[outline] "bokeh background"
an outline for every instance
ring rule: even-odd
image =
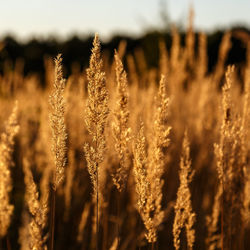
[[[102,41],[104,50],[111,54],[118,45],[121,40],[127,40],[127,53],[134,51],[138,47],[143,49],[149,67],[154,67],[158,61],[158,52],[157,47],[159,37],[163,37],[169,48],[171,44],[170,33],[171,28],[175,23],[184,38],[190,6],[194,11],[193,24],[196,32],[202,31],[207,33],[208,39],[209,70],[211,70],[215,63],[219,45],[223,34],[227,30],[232,29],[234,32],[232,40],[232,48],[229,55],[227,64],[233,63],[237,64],[244,61],[246,40],[249,38],[250,16],[248,12],[250,8],[250,2],[246,0],[227,0],[215,1],[195,0],[191,1],[183,0],[129,0],[125,1],[115,0],[95,0],[91,1],[77,0],[27,0],[23,1],[15,0],[1,0],[0,31],[1,46],[0,63],[0,72],[3,72],[4,68],[14,68],[17,61],[22,66],[23,74],[37,73],[41,78],[44,72],[44,59],[48,57],[54,57],[59,53],[63,53],[66,76],[71,73],[71,65],[76,63],[84,67],[88,64],[88,60],[90,53],[90,48],[94,33],[98,32]]]
[[[159,229],[159,238],[155,249],[174,249],[172,233],[174,217],[174,208],[179,181],[178,175],[184,129],[188,128],[189,132],[192,166],[196,171],[191,187],[193,209],[197,216],[195,249],[206,249],[208,236],[207,217],[212,214],[213,206],[219,185],[214,148],[214,143],[220,143],[220,127],[223,116],[221,106],[223,95],[220,87],[225,83],[225,72],[229,64],[235,64],[235,72],[230,79],[235,83],[232,88],[232,102],[237,114],[248,114],[242,109],[248,105],[247,87],[250,77],[248,73],[250,62],[250,0],[244,0],[117,0],[0,0],[0,118],[1,122],[0,129],[4,130],[4,123],[11,112],[15,100],[19,100],[19,115],[20,132],[16,139],[13,157],[15,167],[11,168],[13,187],[11,194],[11,203],[15,207],[7,237],[0,242],[0,249],[20,249],[20,231],[23,227],[27,233],[26,222],[32,218],[28,210],[25,194],[26,190],[24,181],[23,160],[25,156],[29,159],[34,179],[42,196],[50,192],[42,187],[50,186],[54,162],[51,156],[51,131],[49,119],[50,108],[48,102],[54,80],[54,58],[61,52],[63,60],[63,73],[66,80],[65,96],[67,105],[65,116],[68,134],[67,149],[68,166],[64,185],[60,189],[56,198],[56,214],[55,249],[94,249],[95,235],[93,224],[95,204],[92,200],[92,187],[83,150],[84,143],[92,141],[85,125],[85,109],[88,96],[86,70],[88,66],[94,34],[98,33],[101,40],[102,55],[110,98],[111,113],[108,125],[113,121],[116,99],[114,56],[115,48],[120,53],[128,77],[130,122],[134,139],[138,131],[139,117],[144,119],[148,144],[152,141],[153,116],[160,77],[163,72],[167,72],[167,92],[170,97],[170,112],[167,122],[172,126],[169,153],[166,158],[166,170],[163,175],[164,180],[162,205],[165,215],[164,220]],[[102,189],[106,202],[101,203],[104,207],[100,226],[99,245],[103,245],[102,249],[110,249],[117,235],[121,236],[121,250],[134,249],[151,249],[144,236],[144,226],[139,214],[135,207],[135,186],[131,170],[129,188],[121,197],[112,182],[111,173],[119,163],[114,153],[114,141],[111,126],[107,126],[108,148],[104,164]],[[245,245],[237,249],[250,249],[250,218],[248,225],[240,235]],[[88,211],[82,231],[78,229],[83,211]],[[217,228],[211,238],[218,241],[220,234],[220,219]],[[185,233],[181,233],[182,249],[186,249]],[[132,169],[133,155],[130,145],[130,169]],[[250,146],[248,142],[248,156],[247,161],[248,167],[250,160]],[[244,218],[238,214],[236,226]],[[43,231],[48,236],[49,222]],[[246,132],[246,141],[250,141],[250,133]],[[122,224],[120,232],[116,229],[120,222]],[[241,157],[235,154],[236,163]],[[240,197],[241,192],[237,191],[235,197]],[[231,137],[230,144],[237,137]],[[231,153],[231,144],[227,148]],[[121,206],[121,217],[118,213]],[[78,232],[81,239],[77,240]],[[248,198],[245,203],[250,204]],[[250,120],[248,115],[246,122]]]

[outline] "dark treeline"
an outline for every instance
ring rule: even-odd
[[[55,57],[58,53],[62,53],[65,70],[67,75],[71,73],[71,64],[78,63],[83,68],[87,66],[91,51],[93,36],[82,38],[74,36],[65,41],[59,41],[55,39],[40,40],[32,39],[25,43],[20,43],[10,36],[8,36],[2,39],[0,55],[0,71],[2,74],[6,66],[10,71],[14,68],[17,61],[23,62],[23,71],[24,75],[32,73],[38,73],[41,77],[45,71],[44,60],[47,57]],[[170,33],[166,33],[154,32],[152,31],[139,38],[134,38],[126,36],[115,36],[108,42],[102,44],[103,49],[112,59],[114,49],[117,49],[121,40],[126,40],[127,44],[126,53],[132,55],[137,48],[141,48],[144,52],[146,61],[149,68],[157,66],[159,55],[158,45],[160,39],[164,39],[166,43],[167,48],[170,49],[172,40]],[[250,39],[250,30],[243,27],[232,28],[232,39],[231,37],[232,46],[227,59],[227,64],[234,64],[238,65],[245,62],[246,44]],[[221,30],[207,34],[208,71],[212,70],[217,60],[218,51],[221,40],[225,30]],[[185,33],[181,32],[181,42],[184,46],[185,40]],[[196,50],[198,46],[196,38]]]

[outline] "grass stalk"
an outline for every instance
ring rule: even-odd
[[[11,245],[9,237],[9,236],[7,233],[6,240],[7,250],[11,250]]]
[[[52,186],[51,191],[51,210],[50,221],[49,238],[49,250],[53,250],[54,248],[54,240],[55,224],[55,209],[56,203],[55,199],[56,195],[56,191]]]
[[[97,184],[96,193],[96,250],[98,250],[98,246],[99,234],[99,210],[98,212],[99,206],[98,208],[99,204],[99,194],[98,189],[99,185],[98,170],[98,165],[97,163],[96,175],[97,173],[96,180],[96,186]]]

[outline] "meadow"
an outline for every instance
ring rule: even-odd
[[[231,46],[232,32],[224,33],[218,52],[216,66],[208,72],[207,38],[205,33],[200,33],[196,38],[191,21],[186,31],[185,46],[181,45],[179,31],[173,26],[171,32],[171,47],[169,51],[163,39],[157,45],[159,57],[158,67],[148,68],[142,49],[127,54],[125,41],[121,42],[110,58],[102,49],[97,33],[94,39],[88,68],[74,67],[70,76],[64,78],[63,55],[45,59],[45,71],[43,88],[35,75],[23,75],[17,62],[15,70],[6,70],[0,77],[0,132],[0,249],[62,249],[200,249],[250,249],[250,114],[249,110],[250,94],[250,42],[246,43],[246,61],[239,65],[225,65]]]

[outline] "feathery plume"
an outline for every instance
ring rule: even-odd
[[[104,153],[106,146],[106,142],[104,133],[106,121],[109,112],[108,103],[108,94],[106,88],[106,79],[105,74],[103,71],[103,63],[101,57],[100,47],[100,43],[98,35],[96,33],[93,43],[92,53],[91,55],[89,68],[87,69],[88,89],[88,98],[86,110],[86,116],[85,121],[87,129],[89,133],[92,137],[93,146],[91,146],[87,143],[85,144],[84,149],[88,166],[88,170],[92,181],[95,195],[97,190],[98,172],[98,168],[99,164],[103,161]]]
[[[247,53],[246,55],[247,59],[247,63],[245,72],[244,89],[244,98],[243,115],[242,120],[243,142],[243,152],[242,156],[244,161],[247,161],[248,155],[250,155],[250,149],[249,145],[250,137],[250,112],[249,108],[250,100],[250,41],[248,41],[247,46]],[[245,179],[245,188],[244,207],[244,215],[246,223],[248,226],[250,223],[250,169],[249,165],[245,167],[244,171]]]
[[[180,180],[180,185],[177,194],[177,199],[175,207],[175,216],[173,228],[174,242],[175,249],[180,249],[180,234],[183,227],[185,226],[186,230],[187,243],[188,249],[192,249],[195,241],[195,232],[193,227],[195,220],[195,214],[192,209],[191,199],[191,195],[189,187],[189,184],[192,180],[194,172],[191,170],[190,149],[189,142],[186,130],[183,141],[182,151],[182,155],[180,163],[180,170],[179,174]]]
[[[18,106],[17,101],[12,112],[6,124],[5,131],[1,134],[0,141],[0,238],[4,237],[6,234],[11,221],[11,217],[13,212],[14,207],[10,204],[9,199],[9,193],[12,189],[12,185],[11,178],[10,168],[13,164],[12,158],[12,154],[14,149],[14,138],[19,130],[19,126],[17,123],[17,112]]]
[[[89,68],[87,69],[88,89],[88,97],[86,109],[86,116],[85,121],[87,129],[92,138],[92,146],[88,142],[84,146],[84,150],[87,163],[88,169],[93,186],[93,201],[95,202],[96,220],[96,227],[95,231],[96,237],[96,248],[98,249],[99,220],[99,165],[103,162],[104,158],[104,152],[106,148],[106,143],[105,134],[104,134],[107,117],[109,113],[108,102],[108,93],[106,87],[106,79],[105,74],[103,71],[103,60],[102,62],[100,47],[101,49],[99,38],[96,33],[93,43],[92,53],[91,55]]]
[[[122,63],[117,52],[115,51],[116,74],[117,90],[117,107],[114,112],[115,119],[112,125],[113,134],[115,139],[115,149],[118,155],[119,161],[119,165],[112,177],[113,177],[113,181],[118,190],[121,192],[126,182],[128,169],[128,143],[130,139],[131,130],[128,125],[129,119],[128,101],[127,80],[127,76]]]
[[[147,159],[146,154],[146,139],[144,133],[144,126],[143,122],[141,122],[139,132],[137,136],[136,140],[133,146],[133,148],[134,160],[133,158],[134,166],[133,171],[135,179],[136,185],[136,191],[138,196],[138,200],[137,203],[140,214],[141,214],[145,213],[143,211],[146,203],[146,199],[148,190],[148,186],[149,184],[147,180],[147,176],[146,165],[147,161],[145,160]]]
[[[52,131],[52,141],[53,139],[52,149],[54,156],[55,167],[53,177],[53,189],[56,190],[64,178],[64,175],[66,163],[66,142],[67,136],[64,116],[65,112],[65,101],[63,96],[65,85],[65,79],[63,79],[62,64],[62,58],[60,53],[55,60],[55,74],[54,89],[49,99],[52,111],[50,114],[50,123]]]
[[[156,100],[157,102],[155,112],[155,117],[153,127],[152,143],[149,146],[149,151],[147,175],[148,182],[150,183],[147,197],[146,206],[147,215],[150,219],[150,228],[148,224],[148,232],[146,235],[147,240],[150,242],[156,242],[157,238],[157,231],[158,227],[162,222],[164,217],[164,213],[161,206],[162,198],[162,189],[164,182],[162,178],[164,171],[164,166],[165,160],[164,151],[168,146],[170,141],[169,138],[171,127],[167,125],[167,120],[169,108],[169,99],[166,94],[166,80],[164,74],[161,77],[158,94]]]
[[[55,211],[56,201],[55,203],[56,193],[57,189],[64,179],[65,175],[66,157],[66,144],[67,136],[64,116],[65,112],[65,100],[63,96],[65,87],[65,79],[63,79],[62,64],[62,58],[60,53],[55,60],[55,80],[53,84],[54,88],[49,100],[51,107],[50,119],[50,123],[52,131],[52,151],[54,155],[54,162],[55,166],[53,169],[52,190],[51,197],[50,236],[50,240],[49,244],[51,250],[53,250],[54,246],[54,238],[55,216]]]
[[[222,248],[229,249],[233,248],[240,249],[242,243],[241,236],[242,238],[243,218],[242,213],[244,205],[243,203],[244,197],[244,168],[246,163],[242,155],[244,151],[242,124],[240,118],[235,115],[235,111],[233,108],[231,93],[233,66],[229,66],[226,73],[226,81],[222,90],[222,99],[223,115],[220,133],[220,142],[215,145],[215,152],[217,163],[217,169],[220,182],[222,187],[221,202],[221,236]]]
[[[48,204],[48,199],[39,201],[39,195],[36,184],[35,184],[28,160],[24,157],[23,164],[23,168],[25,176],[24,178],[25,186],[26,184],[25,201],[27,202],[29,210],[32,216],[31,220],[29,224],[29,245],[30,249],[34,249],[41,250],[46,249],[45,243],[46,239],[47,238],[43,236],[43,231],[46,225],[47,220]]]

